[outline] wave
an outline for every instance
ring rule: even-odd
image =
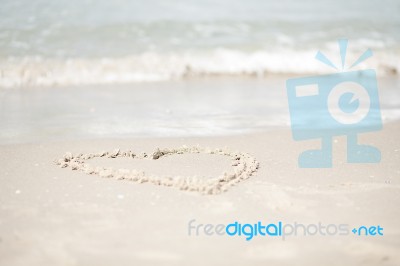
[[[191,77],[216,76],[243,76],[264,77],[270,74],[318,74],[333,73],[337,70],[329,68],[314,60],[315,51],[294,52],[293,50],[283,50],[270,52],[262,50],[249,52],[229,49],[217,49],[207,52],[178,52],[162,54],[150,52],[124,57],[94,58],[47,58],[36,56],[10,57],[0,61],[0,87],[14,88],[12,87],[84,85],[99,84],[166,81]],[[395,75],[400,71],[399,54],[379,53],[361,65],[359,69],[372,68],[376,69],[379,76]],[[338,58],[336,51],[331,51],[332,58]],[[355,59],[358,54],[353,57],[349,56],[350,61]]]

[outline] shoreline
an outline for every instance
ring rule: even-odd
[[[85,86],[58,88],[28,88],[16,90],[0,90],[0,121],[0,143],[20,143],[57,141],[94,138],[99,139],[118,137],[128,138],[133,137],[201,137],[224,136],[228,135],[257,134],[267,131],[288,128],[290,124],[286,91],[286,76],[275,76],[268,79],[218,78],[167,82],[101,86]],[[400,120],[400,108],[397,104],[400,100],[397,90],[400,86],[400,78],[378,79],[383,123]]]

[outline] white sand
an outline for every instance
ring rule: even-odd
[[[345,139],[339,138],[334,143],[334,167],[330,169],[298,169],[297,156],[301,151],[317,146],[318,142],[293,142],[289,130],[278,130],[261,134],[240,136],[204,138],[91,140],[33,144],[0,146],[0,265],[153,265],[157,263],[167,265],[400,265],[400,154],[399,123],[386,125],[383,131],[360,136],[360,142],[374,145],[382,151],[382,162],[378,164],[346,164],[345,159]],[[148,182],[143,183],[101,178],[97,175],[88,175],[83,172],[61,168],[54,163],[54,159],[61,158],[67,152],[85,155],[103,150],[112,151],[117,147],[124,151],[146,152],[151,155],[157,147],[175,149],[183,145],[218,148],[247,154],[259,162],[259,168],[252,176],[231,187],[225,192],[214,195],[204,195],[195,191],[181,190]],[[294,237],[286,239],[257,237],[247,243],[242,237],[188,236],[188,222],[195,218],[197,223],[216,223],[271,221],[314,223],[346,223],[352,225],[380,225],[384,227],[384,236],[368,237],[343,236],[325,237]],[[232,171],[231,157],[206,154],[172,155],[158,160],[132,160],[132,167],[127,158],[91,158],[96,166],[133,169],[158,176],[168,176],[193,175],[205,178]]]

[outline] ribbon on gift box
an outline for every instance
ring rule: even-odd
[[[322,52],[318,51],[315,57],[317,60],[325,64],[326,65],[335,69],[343,72],[345,68],[345,64],[346,58],[348,39],[339,39],[338,42],[340,52],[341,60],[341,69],[340,69],[327,58]],[[373,55],[372,50],[368,49],[350,66],[349,70],[350,69],[358,65]]]

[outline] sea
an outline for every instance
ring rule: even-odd
[[[131,136],[180,136],[232,134],[268,129],[272,126],[287,126],[291,124],[288,115],[285,82],[289,77],[338,73],[337,69],[327,66],[314,58],[319,50],[335,65],[341,65],[338,39],[348,39],[347,56],[343,71],[374,69],[381,84],[380,91],[384,122],[400,118],[399,72],[400,68],[400,0],[279,0],[201,0],[159,0],[52,0],[0,0],[0,143],[21,142],[61,138]],[[374,55],[353,69],[352,64],[369,48]]]

